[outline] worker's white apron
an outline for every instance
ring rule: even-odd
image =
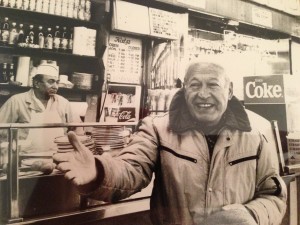
[[[37,152],[53,150],[57,149],[56,148],[54,141],[55,138],[64,135],[64,129],[62,128],[31,128],[30,130],[29,128],[28,138],[26,139],[31,140],[32,146],[32,151]],[[47,108],[42,112],[38,112],[32,111],[31,115],[31,119],[30,123],[38,124],[55,123],[60,123],[62,122],[60,117],[55,106],[48,102]],[[55,102],[52,104],[56,104]]]

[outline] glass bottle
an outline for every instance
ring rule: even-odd
[[[2,82],[7,83],[8,82],[7,69],[7,63],[3,63],[2,68],[2,80],[1,78]]]
[[[24,45],[25,40],[25,36],[23,26],[23,24],[19,24],[18,41],[17,39],[18,46],[23,47],[25,47],[21,45]]]
[[[57,25],[56,24],[55,28],[53,40],[53,49],[57,51],[58,51],[60,47],[61,39],[60,27]]]
[[[40,49],[43,49],[44,48],[45,40],[45,36],[43,30],[43,26],[39,26],[38,29],[37,41],[37,45],[38,45]]]
[[[29,47],[34,47],[35,41],[34,43],[35,34],[34,29],[34,25],[30,24],[29,27],[28,34],[27,32],[26,39],[26,43],[28,46]]]
[[[67,51],[70,53],[72,53],[73,49],[73,30],[75,29],[71,28],[70,29],[68,41],[68,46]]]
[[[47,30],[47,33],[45,37],[45,48],[48,49],[53,49],[53,38],[52,29],[50,26]]]
[[[4,21],[1,28],[1,44],[4,45],[8,45],[9,39],[9,21],[8,17],[5,17]]]
[[[7,81],[15,81],[15,76],[14,65],[12,62],[10,65],[8,79]]]
[[[7,44],[12,45],[13,45],[13,46],[17,44],[18,40],[18,34],[16,22],[13,22],[12,21],[10,30],[9,35],[9,43]]]
[[[62,51],[65,51],[63,52],[67,51],[68,45],[68,35],[67,28],[65,27],[63,27],[62,35],[61,39],[61,43],[60,47]]]

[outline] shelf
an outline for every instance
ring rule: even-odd
[[[57,24],[69,26],[84,26],[88,28],[94,29],[98,29],[100,26],[100,24],[92,21],[88,21],[71,18],[67,17],[44,13],[26,10],[19,9],[0,6],[0,12],[1,16],[8,16],[10,21],[15,20],[20,20],[20,18],[26,18],[25,24],[26,23],[28,18],[28,21],[38,24],[49,25],[54,26]]]
[[[64,58],[68,57],[70,59],[94,60],[98,60],[99,58],[95,56],[90,56],[80,55],[69,53],[57,51],[52,50],[48,49],[31,48],[25,47],[27,48],[18,47],[4,46],[0,46],[0,54],[10,54],[15,55],[30,56],[34,56],[42,58],[48,57],[46,58]]]
[[[5,84],[0,84],[0,97],[6,96],[10,96],[16,93],[20,93],[28,91],[31,87],[25,86],[20,86]],[[93,90],[95,89],[90,90],[86,90],[73,88],[74,89],[63,88],[59,88],[58,90],[58,94],[79,94],[83,95],[92,94],[99,94],[99,90]]]

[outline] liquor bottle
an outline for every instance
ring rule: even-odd
[[[57,26],[55,26],[55,28],[53,40],[53,49],[57,51],[59,50],[61,41],[61,35],[60,28],[57,24]]]
[[[45,37],[45,48],[48,49],[53,49],[53,38],[52,29],[50,26],[47,30],[47,33]]]
[[[63,27],[62,35],[61,39],[61,43],[60,47],[61,51],[66,52],[68,48],[68,35],[67,28],[65,27]]]
[[[24,46],[25,40],[25,36],[23,26],[23,24],[19,24],[19,28],[18,39],[17,44],[18,42],[18,46],[23,47],[24,47],[23,44]]]
[[[30,24],[29,27],[28,33],[26,35],[26,43],[28,47],[34,47],[35,42],[34,41],[34,36],[35,38],[34,32],[35,34],[34,29],[34,25]]]
[[[9,21],[8,17],[5,17],[4,21],[1,28],[1,44],[4,45],[8,45],[9,39],[9,26],[10,28],[9,24],[8,19]]]
[[[17,44],[18,40],[18,33],[17,29],[16,22],[13,22],[12,21],[10,30],[9,35],[9,45],[12,45],[13,46]]]
[[[7,69],[7,63],[3,63],[2,68],[2,77],[1,81],[4,83],[7,83],[8,82]]]
[[[43,26],[39,26],[38,28],[37,37],[37,42],[36,42],[40,49],[43,49],[45,44],[45,36],[43,30]]]
[[[71,28],[69,34],[68,42],[68,46],[67,51],[70,53],[72,53],[73,49],[73,30],[75,29]]]
[[[10,65],[8,79],[7,81],[15,81],[15,74],[14,65],[12,62]]]

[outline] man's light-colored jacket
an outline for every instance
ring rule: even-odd
[[[182,91],[179,91],[173,100],[169,113],[158,116],[148,117],[142,120],[129,146],[125,148],[117,158],[112,159],[107,156],[96,157],[103,165],[105,176],[101,186],[93,194],[101,199],[114,202],[120,199],[125,198],[147,186],[155,172],[155,178],[153,192],[151,198],[151,215],[155,225],[164,224],[200,224],[208,215],[221,210],[223,206],[235,204],[235,207],[246,207],[256,219],[260,225],[275,225],[280,224],[286,209],[286,186],[278,175],[276,150],[270,124],[260,116],[245,110],[235,97],[230,101],[226,113],[226,122],[221,130],[211,158],[209,156],[208,146],[200,125],[194,122],[188,112],[184,100]]]

